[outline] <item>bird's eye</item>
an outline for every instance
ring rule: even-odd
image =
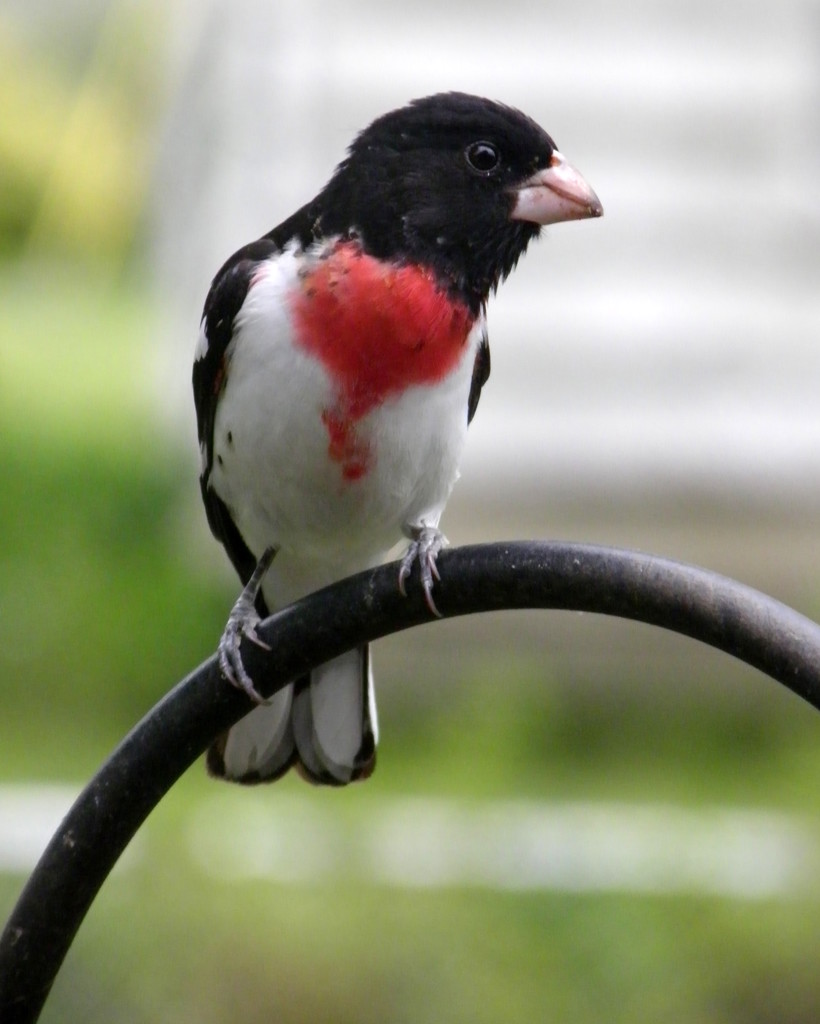
[[[483,175],[489,175],[499,167],[500,157],[498,149],[494,144],[484,141],[479,141],[469,145],[464,153],[468,164],[473,171]]]

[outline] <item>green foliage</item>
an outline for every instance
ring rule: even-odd
[[[119,269],[130,254],[137,233],[149,171],[158,113],[160,12],[150,4],[134,5],[110,3],[98,21],[91,18],[90,37],[82,40],[82,51],[89,51],[80,68],[72,68],[69,56],[74,41],[61,34],[49,45],[13,31],[11,20],[0,17],[0,221],[0,262],[26,255],[38,257],[59,255],[108,272]]]
[[[434,1020],[452,1024],[540,1021],[610,1022],[614,1024],[807,1024],[820,1014],[815,907],[688,898],[495,893],[469,890],[417,891],[365,887],[226,885],[191,874],[175,858],[154,857],[138,871],[110,881],[78,939],[43,1015],[43,1024],[105,1024],[109,1021],[219,1024],[226,1022],[297,1024]]]

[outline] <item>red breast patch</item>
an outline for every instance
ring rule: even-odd
[[[412,386],[436,383],[454,370],[461,357],[474,319],[465,305],[454,301],[439,287],[429,271],[413,266],[394,266],[363,254],[355,243],[339,243],[325,258],[318,259],[300,278],[300,286],[293,296],[292,311],[298,343],[323,363],[337,386],[336,407],[323,411],[322,418],[328,433],[330,458],[340,463],[345,480],[355,480],[365,475],[371,457],[366,445],[356,436],[355,422],[389,398]]]

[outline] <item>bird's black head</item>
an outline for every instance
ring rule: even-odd
[[[509,273],[543,224],[601,214],[601,205],[590,188],[565,161],[546,132],[519,111],[485,99],[460,93],[444,93],[421,99],[377,119],[354,140],[346,157],[316,201],[314,208],[321,234],[358,235],[365,250],[376,257],[418,262],[430,267],[442,281],[477,309]]]

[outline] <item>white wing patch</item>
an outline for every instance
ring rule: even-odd
[[[209,342],[206,330],[206,321],[203,316],[195,350],[195,361],[199,361],[207,355],[209,347]]]

